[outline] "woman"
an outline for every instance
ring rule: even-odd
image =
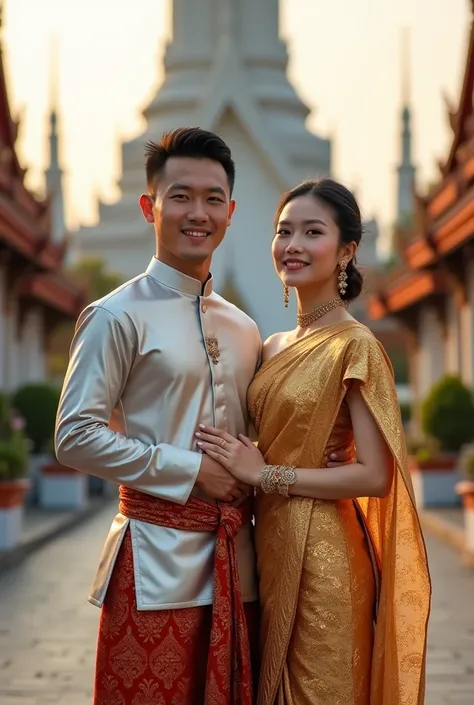
[[[258,702],[262,705],[421,705],[424,701],[424,671],[430,587],[425,550],[415,507],[392,369],[385,352],[369,330],[350,316],[344,305],[361,294],[362,278],[354,263],[362,233],[361,214],[353,195],[343,186],[329,179],[305,182],[283,196],[275,215],[276,233],[272,248],[275,267],[284,284],[284,299],[288,299],[288,287],[294,287],[298,302],[297,326],[293,331],[275,334],[265,343],[263,362],[249,390],[249,409],[260,440],[258,451],[246,437],[236,439],[217,429],[202,427],[198,435],[201,448],[243,481],[256,486],[256,539],[262,611],[262,665]],[[353,465],[325,468],[333,449],[355,442],[357,460]]]

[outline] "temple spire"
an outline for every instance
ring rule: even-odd
[[[410,35],[408,27],[404,27],[401,31],[401,54],[400,58],[401,64],[401,97],[403,106],[408,106],[411,102],[410,79],[410,69],[411,65],[410,48]]]
[[[409,226],[413,217],[413,196],[414,190],[415,168],[412,162],[412,126],[410,72],[411,65],[410,58],[410,38],[408,28],[403,28],[401,36],[401,133],[400,155],[401,159],[398,168],[397,225],[402,226]]]
[[[50,66],[49,89],[49,104],[52,112],[57,113],[57,110],[59,102],[59,43],[57,34],[53,34],[51,38],[50,49]]]
[[[218,33],[220,37],[228,38],[233,37],[234,33],[236,30],[236,15],[233,0],[221,0],[218,7]]]
[[[198,67],[205,67],[206,75],[209,71],[205,63],[211,63],[215,57],[215,47],[233,40],[238,56],[253,64],[264,63],[267,69],[269,64],[278,66],[287,60],[285,44],[279,39],[279,0],[260,0],[256,3],[248,0],[173,0],[171,5],[172,9],[172,40],[168,43],[164,64],[175,70],[190,64],[194,73]]]
[[[58,42],[57,36],[53,36],[50,47],[51,54],[50,63],[49,108],[49,121],[50,125],[49,140],[49,164],[45,174],[47,192],[51,199],[51,233],[53,242],[58,243],[63,242],[65,231],[63,191],[62,186],[62,177],[63,173],[60,165],[59,152],[58,118],[59,102],[59,75]]]

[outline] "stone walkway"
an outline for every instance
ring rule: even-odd
[[[91,701],[95,644],[99,611],[87,603],[86,599],[99,556],[114,510],[107,508],[83,525],[42,548],[23,562],[0,577],[0,705],[90,705]],[[474,705],[474,571],[463,568],[457,554],[428,536],[427,541],[434,587],[434,594],[428,654],[428,691],[425,705]]]
[[[90,705],[92,696],[92,677],[96,636],[99,610],[85,601],[87,597],[102,545],[115,510],[109,507],[84,524],[46,545],[30,556],[20,565],[6,572],[0,579],[0,705]]]
[[[429,633],[427,677],[427,690],[426,705],[474,705],[474,569],[463,567],[457,553],[428,535],[427,543],[433,587],[433,599]]]

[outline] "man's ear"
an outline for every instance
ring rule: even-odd
[[[146,194],[142,194],[140,197],[139,202],[143,215],[145,219],[148,223],[154,223],[153,204],[152,199],[150,195]]]
[[[234,213],[236,205],[236,204],[235,200],[231,200],[229,204],[228,216],[228,220],[227,224],[228,228],[231,225],[232,217]]]

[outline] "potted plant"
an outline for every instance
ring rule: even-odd
[[[59,392],[56,387],[48,383],[33,383],[25,385],[17,391],[13,398],[14,406],[26,420],[26,432],[32,443],[32,461],[30,465],[30,473],[35,483],[35,493],[34,498],[41,507],[47,509],[80,509],[86,504],[88,477],[71,468],[62,465],[56,460],[53,443],[55,423],[59,398]]]
[[[422,424],[425,437],[412,452],[410,459],[410,466],[417,504],[420,508],[460,506],[460,499],[454,487],[460,478],[459,465],[459,449],[474,439],[474,399],[471,392],[457,376],[447,375],[434,385],[422,406]]]
[[[4,396],[0,394],[0,550],[4,551],[15,547],[19,542],[21,537],[23,513],[25,501],[25,496],[30,484],[26,476],[28,468],[28,444],[23,432],[24,422],[21,418],[12,416]]]
[[[448,457],[457,454],[462,446],[474,440],[474,398],[472,392],[461,380],[457,375],[446,375],[432,388],[422,407],[422,419],[423,429],[426,434],[439,442],[441,451]]]
[[[54,510],[67,509],[74,510],[83,508],[88,502],[88,476],[70,467],[63,465],[56,459],[53,442],[51,440],[47,461],[41,466],[39,481],[39,502],[41,507]]]
[[[467,563],[474,565],[474,444],[466,445],[460,456],[460,468],[465,479],[456,485],[456,491],[462,497],[464,516],[465,540],[465,559]]]
[[[459,504],[459,498],[454,492],[454,483],[458,478],[456,464],[456,456],[447,456],[441,452],[439,443],[435,438],[407,438],[407,447],[409,455],[409,466],[417,505],[419,509],[437,507],[451,507]]]
[[[37,504],[39,500],[39,488],[41,467],[50,461],[50,448],[52,441],[59,398],[59,390],[54,386],[48,383],[38,382],[40,383],[29,383],[20,387],[12,397],[12,405],[25,421],[26,425],[25,431],[28,438],[31,442],[31,452],[29,462],[28,475],[31,481],[31,488],[26,500],[29,504]]]

